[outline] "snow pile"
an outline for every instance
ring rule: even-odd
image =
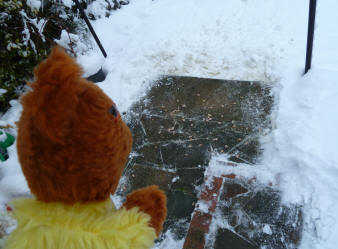
[[[282,87],[276,115],[276,123],[277,129],[272,133],[271,141],[266,143],[264,162],[267,170],[274,174],[280,187],[284,192],[284,200],[289,202],[304,203],[305,225],[301,249],[337,249],[338,219],[337,211],[338,207],[338,156],[337,152],[338,146],[338,119],[336,114],[338,105],[338,73],[337,69],[338,63],[338,34],[332,31],[338,21],[338,17],[335,13],[338,4],[335,0],[318,2],[316,31],[315,35],[313,69],[303,77],[297,74],[297,68],[302,69],[294,60],[285,71],[281,83]]]
[[[314,69],[307,75],[301,78],[294,79],[286,78],[282,81],[284,87],[281,93],[277,121],[277,128],[272,135],[272,142],[266,145],[265,156],[266,170],[273,172],[279,185],[284,194],[285,201],[304,204],[305,213],[305,227],[303,238],[302,248],[316,248],[335,249],[337,244],[338,224],[338,188],[337,184],[338,174],[338,156],[336,152],[338,147],[338,119],[336,114],[338,103],[338,72],[319,69]]]

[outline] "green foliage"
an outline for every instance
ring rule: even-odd
[[[10,100],[19,97],[27,81],[30,81],[33,77],[33,69],[38,64],[47,56],[52,46],[55,45],[54,40],[59,38],[63,29],[68,30],[71,32],[76,30],[77,24],[74,18],[75,9],[70,9],[60,4],[60,1],[52,0],[44,0],[45,6],[39,10],[30,8],[27,4],[25,0],[0,0],[0,89],[5,89],[7,93],[0,95],[0,112],[4,112],[8,109]]]
[[[31,81],[33,77],[33,69],[38,64],[47,56],[51,48],[55,45],[55,41],[60,39],[62,31],[65,30],[69,36],[69,45],[70,51],[75,56],[74,48],[76,45],[71,38],[70,33],[79,33],[84,40],[88,31],[83,20],[79,18],[78,11],[74,5],[70,8],[63,5],[61,0],[45,0],[41,1],[42,5],[39,9],[33,9],[27,4],[28,0],[0,0],[0,113],[6,111],[9,107],[9,101],[19,97],[25,87],[27,81]],[[129,0],[105,0],[107,6],[105,6],[108,12],[112,9],[116,9],[129,3]],[[96,0],[80,0],[83,8],[87,8],[87,2],[91,3]],[[94,14],[89,13],[89,17],[95,19]],[[5,89],[7,93],[1,94],[1,89]]]

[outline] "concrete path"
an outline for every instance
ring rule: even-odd
[[[183,77],[164,77],[155,84],[146,97],[139,101],[124,117],[132,131],[134,138],[134,146],[132,154],[124,173],[124,181],[119,185],[118,193],[123,198],[125,193],[141,187],[156,184],[168,194],[168,217],[164,227],[163,239],[167,230],[175,234],[176,239],[185,239],[184,248],[249,249],[253,248],[276,249],[296,248],[301,236],[302,222],[302,213],[300,207],[286,207],[281,204],[280,195],[275,189],[255,183],[255,179],[238,179],[235,174],[219,175],[209,175],[207,170],[209,162],[213,153],[227,153],[230,161],[224,162],[224,167],[236,167],[237,163],[244,163],[253,168],[261,153],[259,138],[261,134],[271,129],[270,115],[273,99],[270,88],[255,82],[226,81]],[[215,226],[215,213],[221,214],[228,227]],[[208,203],[206,210],[198,206],[201,202]]]

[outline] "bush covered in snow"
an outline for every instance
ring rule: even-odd
[[[18,97],[25,86],[26,81],[30,81],[33,76],[33,68],[46,57],[50,49],[60,37],[67,37],[59,43],[67,48],[74,54],[85,49],[75,49],[79,39],[86,39],[87,30],[83,20],[79,15],[73,0],[0,0],[0,92],[0,113],[4,112],[8,109],[10,100]],[[120,8],[121,4],[125,4],[129,1],[110,0],[80,1],[83,7],[87,9],[87,13],[91,19],[95,19],[109,15],[110,10]]]
[[[55,39],[59,37],[62,29],[67,29],[74,30],[75,26],[71,16],[64,18],[71,10],[63,5],[54,5],[46,0],[44,1],[50,6],[42,6],[40,0],[0,0],[0,38],[1,42],[0,49],[0,89],[4,92],[0,97],[0,112],[4,112],[9,106],[9,100],[18,97],[27,80],[31,79],[34,66],[44,59],[53,44]]]

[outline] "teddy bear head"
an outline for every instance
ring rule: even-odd
[[[38,200],[46,202],[62,202],[68,204],[106,200],[116,189],[132,146],[132,137],[130,131],[123,121],[113,101],[96,85],[81,77],[82,71],[79,65],[61,47],[55,47],[50,56],[35,69],[35,80],[31,85],[31,90],[21,98],[23,109],[18,125],[17,149],[20,163],[30,189]]]

